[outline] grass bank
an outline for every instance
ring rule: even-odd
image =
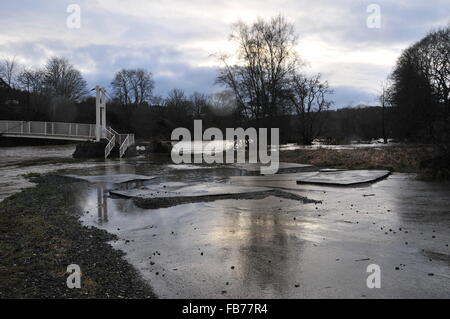
[[[155,297],[151,289],[142,279],[134,268],[123,259],[123,253],[112,248],[107,241],[116,240],[114,236],[102,230],[82,226],[79,220],[81,212],[77,206],[73,195],[81,185],[56,176],[34,177],[39,183],[36,187],[28,188],[17,194],[11,196],[0,203],[0,249],[1,253],[0,264],[0,298],[151,298]],[[68,289],[66,282],[68,275],[65,270],[69,264],[79,264],[82,273],[80,289]]]
[[[280,152],[280,161],[310,164],[320,167],[352,169],[386,169],[397,172],[416,173],[427,174],[426,163],[431,161],[438,155],[438,151],[436,147],[427,145],[400,145],[396,146],[389,146],[347,149],[325,149],[327,148],[311,149],[288,150]]]

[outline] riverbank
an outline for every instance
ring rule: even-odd
[[[436,147],[428,145],[396,145],[394,146],[372,147],[348,149],[329,149],[325,148],[286,150],[280,152],[280,161],[315,165],[313,166],[342,169],[387,169],[394,172],[413,173],[418,173],[425,177],[429,175],[429,170],[425,164],[438,157],[439,151]]]
[[[77,206],[73,195],[83,182],[74,182],[70,179],[50,175],[43,177],[35,177],[33,181],[39,184],[35,187],[27,188],[9,197],[0,203],[0,250],[2,254],[0,261],[0,298],[155,298],[154,294],[135,269],[123,259],[124,254],[114,248],[107,242],[117,240],[115,236],[97,228],[83,226],[78,217],[83,213]],[[82,273],[80,289],[69,289],[66,284],[67,276],[66,269],[69,264],[79,264]]]

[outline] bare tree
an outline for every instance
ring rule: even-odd
[[[41,70],[35,70],[24,68],[17,76],[17,82],[20,88],[28,92],[28,93],[32,93],[39,94],[44,93],[45,87],[45,73]]]
[[[386,126],[386,108],[390,106],[391,106],[391,95],[390,86],[386,83],[382,83],[381,87],[381,91],[378,96],[378,99],[381,105],[382,111],[382,133],[383,143],[386,144],[388,143],[388,138]]]
[[[66,58],[58,57],[51,57],[48,61],[43,71],[44,73],[44,84],[50,91],[52,95],[63,97],[72,101],[80,101],[87,93],[86,85],[87,85],[81,74]]]
[[[129,71],[124,69],[120,70],[122,71],[117,72],[112,82],[111,81],[111,85],[113,89],[115,98],[122,104],[125,105],[131,104],[131,100],[130,96],[131,86],[129,82]]]
[[[320,74],[310,77],[295,73],[291,78],[290,93],[290,99],[294,111],[298,116],[300,124],[300,128],[301,142],[306,145],[310,145],[316,137],[320,135],[323,122],[321,117],[321,113],[329,108],[332,103],[327,97],[334,92],[330,89],[327,81],[322,81]]]
[[[0,67],[0,76],[5,82],[9,87],[13,88],[15,83],[14,83],[17,71],[18,64],[17,63],[14,57],[10,59],[5,59],[1,62]]]
[[[230,90],[226,90],[219,92],[212,95],[210,99],[210,103],[215,112],[221,114],[225,114],[229,115],[235,111],[237,107],[237,103],[235,94]]]
[[[203,118],[204,115],[207,110],[210,106],[209,102],[210,98],[208,95],[197,92],[194,92],[190,97],[189,99],[192,107],[192,111],[194,118],[199,119]]]
[[[421,40],[403,51],[391,76],[393,102],[397,112],[399,136],[406,139],[423,141],[427,140],[434,141],[445,139],[450,139],[450,26],[431,32]]]
[[[233,65],[228,64],[226,56],[219,57],[224,66],[220,72],[217,82],[225,85],[235,93],[241,113],[248,118],[257,120],[278,115],[283,112],[286,100],[286,86],[289,75],[300,67],[301,63],[294,48],[297,43],[297,37],[295,33],[293,24],[287,22],[283,16],[279,15],[267,21],[259,19],[251,25],[247,25],[241,22],[236,23],[229,38],[238,44],[238,50],[237,55],[238,63]]]
[[[439,102],[446,106],[450,115],[450,24],[448,27],[431,32],[424,39],[420,41],[417,49],[420,56],[422,72],[427,76]]]
[[[154,82],[152,77],[152,73],[142,69],[122,69],[121,71],[117,72],[111,84],[113,89],[115,98],[124,105],[135,104],[137,105],[151,102],[154,86]]]
[[[167,108],[167,112],[168,120],[175,126],[191,127],[192,123],[193,110],[191,101],[187,98],[183,90],[174,88],[169,92],[164,104]]]
[[[174,88],[168,94],[168,96],[165,101],[165,106],[170,107],[179,107],[187,104],[187,99],[183,90],[182,89]]]

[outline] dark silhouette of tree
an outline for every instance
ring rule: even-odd
[[[167,98],[165,99],[164,104],[166,106],[167,110],[166,114],[168,118],[167,118],[173,128],[183,126],[181,127],[191,128],[193,124],[193,113],[192,104],[186,96],[184,91],[176,88],[171,90],[168,94]]]
[[[306,145],[311,144],[313,140],[321,134],[322,126],[324,122],[324,117],[320,116],[322,112],[327,110],[333,103],[327,97],[334,92],[330,89],[327,81],[322,81],[320,74],[310,77],[309,77],[296,73],[292,77],[290,83],[290,99],[294,113],[298,115],[301,140],[300,142]]]
[[[10,58],[12,59],[4,59],[0,64],[0,78],[2,78],[9,87],[14,88],[15,84],[15,80],[17,72],[18,66],[17,62],[16,62],[15,58]]]
[[[49,90],[51,95],[65,98],[71,101],[79,101],[84,98],[87,93],[87,86],[86,82],[83,78],[80,71],[75,68],[65,57],[50,57],[43,70],[44,76],[44,86]]]
[[[117,72],[111,84],[114,94],[115,99],[120,103],[124,105],[134,104],[136,105],[145,104],[149,104],[151,100],[154,87],[154,83],[152,73],[143,69],[122,69],[121,71]]]
[[[17,82],[20,88],[28,92],[29,93],[40,94],[44,93],[45,89],[45,84],[44,79],[45,75],[43,70],[34,70],[25,68],[18,74],[17,78]]]
[[[433,141],[441,140],[449,135],[450,105],[450,26],[429,33],[426,37],[405,50],[398,60],[394,71],[391,76],[393,83],[392,88],[392,101],[397,111],[398,134],[402,137],[410,140]]]
[[[195,92],[189,97],[189,101],[191,104],[192,110],[192,114],[195,119],[202,119],[208,111],[210,107],[210,97],[207,95],[202,93],[196,92]]]
[[[287,99],[286,88],[288,81],[289,75],[301,66],[300,60],[294,48],[297,43],[297,37],[292,23],[287,22],[283,16],[279,15],[267,21],[260,19],[250,25],[239,22],[234,25],[229,39],[237,43],[238,47],[237,55],[238,63],[230,65],[226,56],[219,57],[223,64],[216,83],[223,84],[235,93],[238,107],[242,116],[260,123],[261,119],[270,118],[284,113]]]
[[[388,134],[387,125],[386,108],[392,106],[392,95],[391,88],[387,83],[383,83],[381,86],[381,91],[377,97],[382,109],[381,123],[383,143],[386,144],[388,143]]]

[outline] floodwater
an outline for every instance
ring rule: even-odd
[[[84,224],[101,228],[117,235],[119,239],[110,245],[126,252],[125,258],[136,267],[160,298],[414,298],[419,297],[450,298],[450,184],[419,181],[412,174],[393,174],[380,182],[354,187],[341,187],[300,185],[288,180],[257,181],[251,178],[246,179],[244,171],[230,167],[175,165],[161,158],[139,158],[122,160],[67,162],[67,156],[74,150],[67,146],[46,147],[9,149],[0,155],[2,180],[0,193],[4,196],[26,185],[19,176],[24,173],[58,170],[65,174],[86,175],[138,174],[159,177],[153,180],[117,184],[105,183],[93,184],[77,194],[80,205],[86,213],[81,219]],[[261,199],[223,199],[214,201],[190,203],[155,209],[140,209],[132,200],[109,195],[108,190],[137,188],[163,183],[168,185],[187,184],[195,186],[210,182],[275,188],[322,202],[309,203],[272,196]],[[368,277],[367,267],[372,264],[380,265],[381,274],[381,288],[368,289],[366,282]],[[53,157],[51,165],[43,159]],[[11,184],[15,179],[19,180],[18,185]],[[245,177],[233,179],[237,174]]]
[[[336,145],[330,144],[326,144],[319,142],[315,141],[310,145],[301,145],[294,143],[280,145],[280,150],[286,150],[284,151],[293,150],[315,150],[319,149],[342,150],[351,150],[365,148],[371,148],[378,149],[389,146],[401,145],[398,143],[389,142],[388,144],[381,143],[383,142],[379,140],[374,140],[374,141],[363,143],[342,144]]]

